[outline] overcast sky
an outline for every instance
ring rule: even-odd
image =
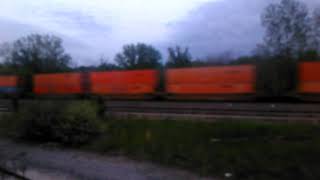
[[[190,47],[193,57],[204,57],[208,55],[217,55],[229,51],[236,55],[249,53],[262,38],[263,30],[260,25],[260,14],[265,6],[278,0],[49,0],[1,0],[0,13],[0,42],[12,41],[22,36],[32,33],[48,33],[63,37],[65,49],[70,53],[77,64],[95,64],[102,55],[112,60],[115,54],[120,51],[123,45],[129,43],[143,42],[152,44],[165,53],[168,46],[180,45]],[[312,7],[316,5],[320,6],[320,0],[302,0]]]

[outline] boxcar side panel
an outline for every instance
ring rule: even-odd
[[[255,67],[251,65],[243,65],[239,66],[230,66],[216,67],[194,68],[170,69],[166,71],[166,88],[168,93],[175,94],[204,94],[208,95],[223,94],[250,94],[255,93]]]
[[[299,85],[298,89],[299,93],[320,93],[320,62],[304,62],[299,64]]]
[[[132,71],[121,71],[99,72],[93,72],[89,73],[90,80],[91,84],[91,93],[95,94],[106,95],[122,95],[120,94],[126,95],[149,94],[155,92],[156,84],[157,86],[158,76],[157,78],[158,72],[155,70],[134,70]]]
[[[17,87],[18,83],[18,76],[0,76],[0,87]]]
[[[168,87],[168,91],[171,93],[184,94],[204,94],[208,95],[213,94],[248,94],[255,93],[255,91],[254,87],[250,84],[227,84],[207,85],[191,85],[185,84],[187,85],[172,85]]]
[[[245,83],[249,83],[253,81],[254,76],[252,76],[252,71],[254,70],[252,66],[233,66],[231,67],[216,67],[194,68],[172,69],[171,69],[167,71],[168,82],[169,84],[174,83],[182,83],[186,84],[191,83],[195,83],[199,84],[206,83],[240,83],[238,82]]]
[[[35,75],[34,78],[34,93],[36,94],[49,95],[54,95],[59,94],[57,95],[63,94],[67,95],[70,94],[79,94],[83,93],[81,74],[82,73],[58,73],[56,74],[43,74]]]
[[[18,93],[19,90],[18,85],[18,78],[19,80],[18,76],[0,76],[0,93],[3,94],[14,94]]]

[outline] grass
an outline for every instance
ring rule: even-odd
[[[194,171],[202,175],[217,175],[223,177],[225,173],[232,173],[234,179],[320,179],[320,173],[318,169],[320,163],[320,126],[305,124],[278,124],[247,122],[212,123],[198,122],[166,121],[130,120],[109,121],[109,129],[107,134],[91,144],[91,149],[102,152],[120,152],[132,158],[149,160],[167,165],[180,167]]]
[[[96,152],[111,154],[115,153],[127,156],[134,159],[143,160],[148,160],[165,165],[183,168],[197,173],[204,176],[210,175],[215,176],[224,177],[225,173],[231,173],[232,177],[227,179],[247,179],[245,180],[258,179],[264,180],[275,179],[287,180],[298,179],[307,179],[311,180],[320,179],[320,171],[317,170],[320,166],[320,125],[297,123],[290,124],[286,123],[276,123],[241,121],[222,121],[213,123],[188,121],[156,120],[151,120],[127,118],[128,119],[113,119],[100,120],[100,126],[104,127],[101,135],[90,142],[82,146],[81,149],[90,150]],[[0,135],[4,136],[8,134],[11,138],[15,133],[16,121],[4,116],[0,120]]]

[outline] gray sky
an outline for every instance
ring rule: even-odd
[[[194,57],[220,54],[231,50],[235,55],[249,53],[262,38],[263,30],[260,25],[260,14],[262,10],[268,3],[276,0],[49,0],[1,0],[0,13],[0,42],[12,41],[22,36],[32,33],[51,33],[60,36],[64,41],[64,45],[77,64],[93,64],[98,62],[98,57],[103,55],[111,60],[124,44],[140,42],[151,43],[165,54],[167,46],[172,46],[177,44],[190,47]],[[312,6],[320,4],[317,0],[302,0]]]

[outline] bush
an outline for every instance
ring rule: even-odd
[[[64,143],[72,144],[76,143],[76,144],[88,142],[91,138],[99,134],[101,129],[100,129],[98,117],[97,113],[98,109],[97,105],[93,103],[87,102],[78,103],[78,102],[71,103],[63,110],[62,117],[56,124],[55,135],[58,139],[60,141]]]
[[[86,101],[82,102],[73,102],[69,103],[61,102],[50,102],[46,101],[44,102],[36,102],[26,106],[20,111],[14,117],[18,124],[17,128],[19,137],[29,140],[49,142],[48,141],[72,145],[78,145],[87,142],[100,133],[99,119],[97,115],[97,105],[91,102]]]
[[[61,113],[59,106],[62,107],[62,104],[58,105],[51,102],[33,102],[27,104],[22,108],[19,111],[16,115],[13,115],[12,120],[16,121],[17,127],[17,134],[19,138],[34,140],[45,141],[52,141],[54,136],[53,133],[53,126],[58,119]]]

